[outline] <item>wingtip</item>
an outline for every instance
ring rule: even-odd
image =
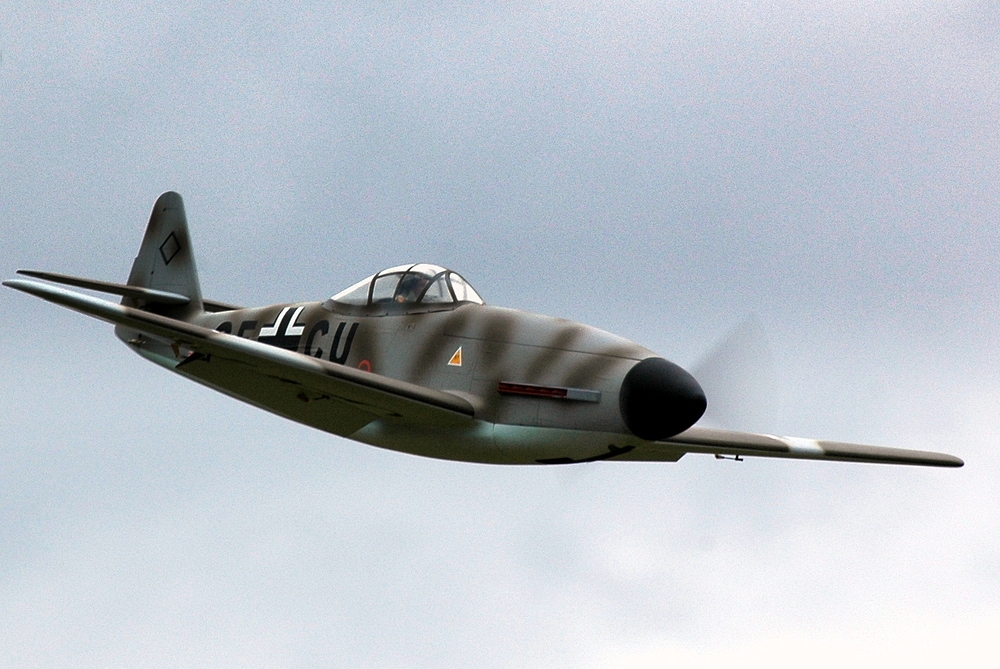
[[[13,279],[0,282],[2,286],[45,299],[45,285],[34,281],[21,280],[17,279]]]
[[[934,452],[922,452],[924,459],[923,464],[927,464],[932,466],[952,468],[959,468],[964,466],[964,461],[960,458],[946,453]]]
[[[957,457],[949,454],[934,452],[917,452],[919,461],[915,461],[911,464],[919,464],[937,467],[954,468],[959,468],[964,466],[964,461]]]
[[[946,460],[942,464],[948,467],[958,468],[963,467],[965,463],[962,459],[955,456],[946,455]]]

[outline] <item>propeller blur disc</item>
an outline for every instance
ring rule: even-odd
[[[777,385],[774,358],[767,334],[760,322],[755,316],[750,316],[732,330],[691,368],[691,372],[702,388],[707,398],[707,408],[699,424],[728,429],[767,432],[773,431],[778,416]]]

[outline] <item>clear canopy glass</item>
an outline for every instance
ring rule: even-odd
[[[413,264],[390,268],[369,277],[336,294],[332,299],[336,303],[359,306],[378,305],[438,304],[442,305],[467,302],[483,304],[483,300],[470,285],[458,274],[440,266],[425,264]]]

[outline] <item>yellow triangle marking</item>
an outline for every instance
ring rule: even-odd
[[[455,352],[447,364],[450,366],[462,366],[462,347],[460,346]]]

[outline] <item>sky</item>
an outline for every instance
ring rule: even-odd
[[[1000,3],[990,2],[624,2],[4,3],[0,13],[0,275],[25,267],[124,282],[154,199],[166,189],[183,194],[205,296],[245,305],[325,298],[383,267],[424,260],[460,271],[490,303],[570,318],[618,333],[693,369],[740,324],[755,323],[772,353],[777,393],[766,416],[732,428],[953,453],[967,461],[959,470],[749,459],[736,464],[690,454],[677,463],[599,463],[561,467],[503,467],[435,461],[368,447],[288,422],[183,380],[130,354],[103,324],[5,288],[0,294],[0,630],[0,667],[416,667],[555,668],[881,664],[996,666],[1000,605],[1000,307],[1000,94]]]

